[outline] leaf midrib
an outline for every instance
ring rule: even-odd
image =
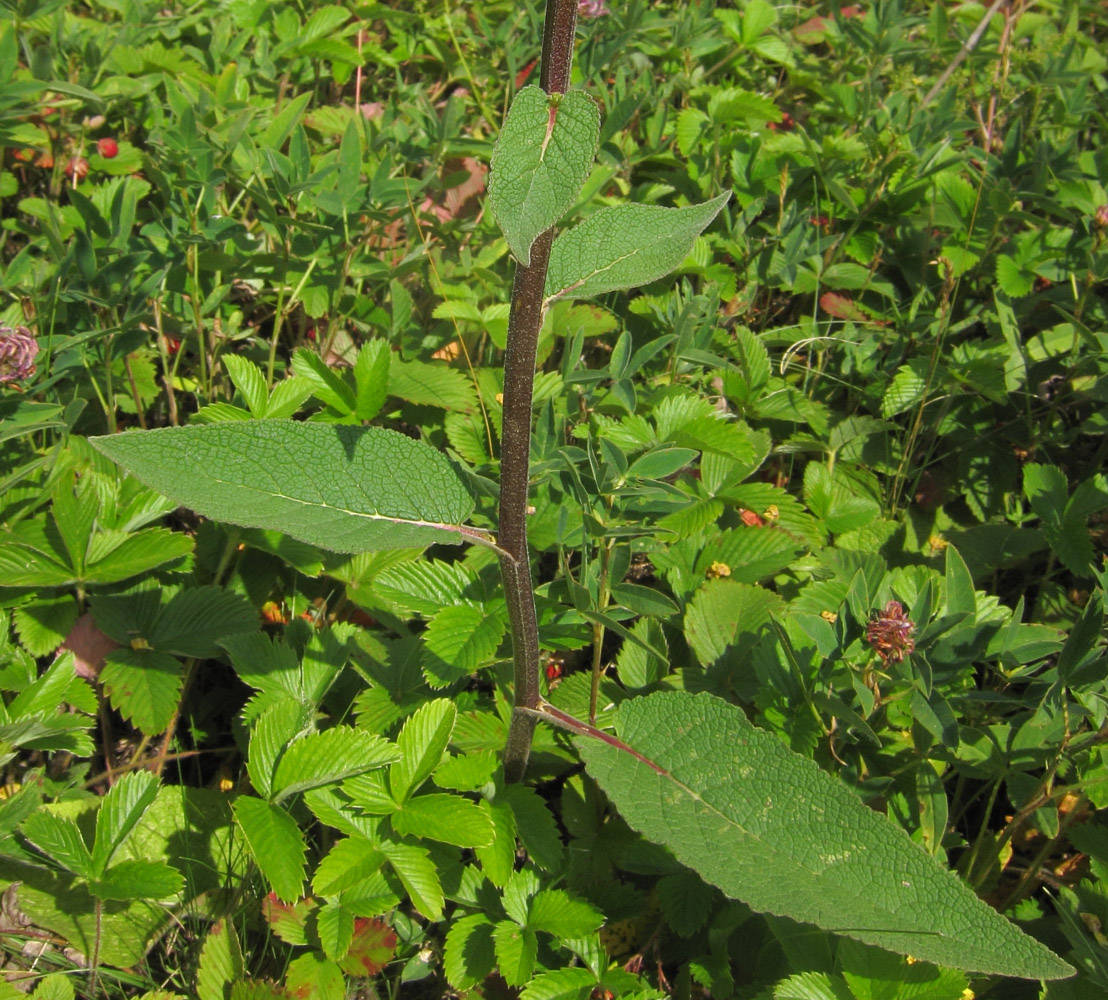
[[[768,840],[755,834],[735,819],[723,812],[674,775],[673,771],[661,763],[657,753],[648,756],[647,760],[661,770],[661,776],[670,781],[692,799],[751,839],[769,848],[775,859],[783,859],[789,866],[818,878],[831,869],[819,871],[801,863],[783,852]],[[882,928],[882,932],[895,933],[928,933],[941,938],[947,938],[942,932],[924,932],[917,928]],[[873,905],[874,911],[895,915],[880,903]],[[783,909],[775,909],[767,907],[767,911],[776,915],[787,915]]]
[[[371,520],[433,528],[448,531],[461,532],[463,524],[427,520],[359,511],[319,501],[306,500],[277,492],[270,491],[246,484],[225,480],[209,475],[207,477],[211,482],[237,489],[255,493],[269,498],[287,501],[308,507],[333,510],[341,514]]]

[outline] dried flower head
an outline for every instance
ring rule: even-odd
[[[1093,221],[1094,227],[1102,229],[1108,228],[1108,203],[1097,207],[1094,214]]]
[[[578,7],[578,12],[580,17],[588,19],[601,17],[610,13],[608,6],[608,0],[580,0]]]
[[[0,323],[0,383],[21,381],[30,377],[35,371],[34,361],[39,349],[36,339],[28,328],[20,326],[13,329]]]
[[[899,663],[916,648],[912,636],[916,625],[907,617],[901,603],[895,600],[890,600],[885,607],[868,625],[866,635],[867,641],[885,663]]]

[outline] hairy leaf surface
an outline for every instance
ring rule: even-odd
[[[619,736],[643,757],[592,739],[577,740],[586,765],[632,827],[670,848],[679,860],[727,893],[758,910],[786,916],[895,951],[949,967],[1027,978],[1060,978],[1073,974],[1070,966],[998,914],[885,818],[864,806],[853,792],[808,760],[790,752],[777,737],[753,726],[739,708],[711,695],[668,692],[627,701],[619,710]]]

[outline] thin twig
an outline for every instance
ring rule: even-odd
[[[971,51],[975,48],[995,13],[1010,0],[994,0],[978,25],[966,40],[959,51],[951,62],[940,75],[931,89],[924,98],[918,110],[921,110],[931,103],[944,86],[952,74],[968,56]]]

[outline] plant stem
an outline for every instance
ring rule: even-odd
[[[514,680],[514,706],[504,755],[505,781],[519,781],[525,772],[537,718],[528,711],[536,709],[540,703],[538,629],[528,551],[526,519],[527,515],[533,384],[538,340],[543,318],[543,297],[554,228],[540,235],[532,246],[530,266],[517,265],[513,285],[504,378],[498,545],[505,551],[500,560],[513,646]],[[548,93],[564,93],[570,78],[578,0],[548,0],[542,47],[541,86]]]

